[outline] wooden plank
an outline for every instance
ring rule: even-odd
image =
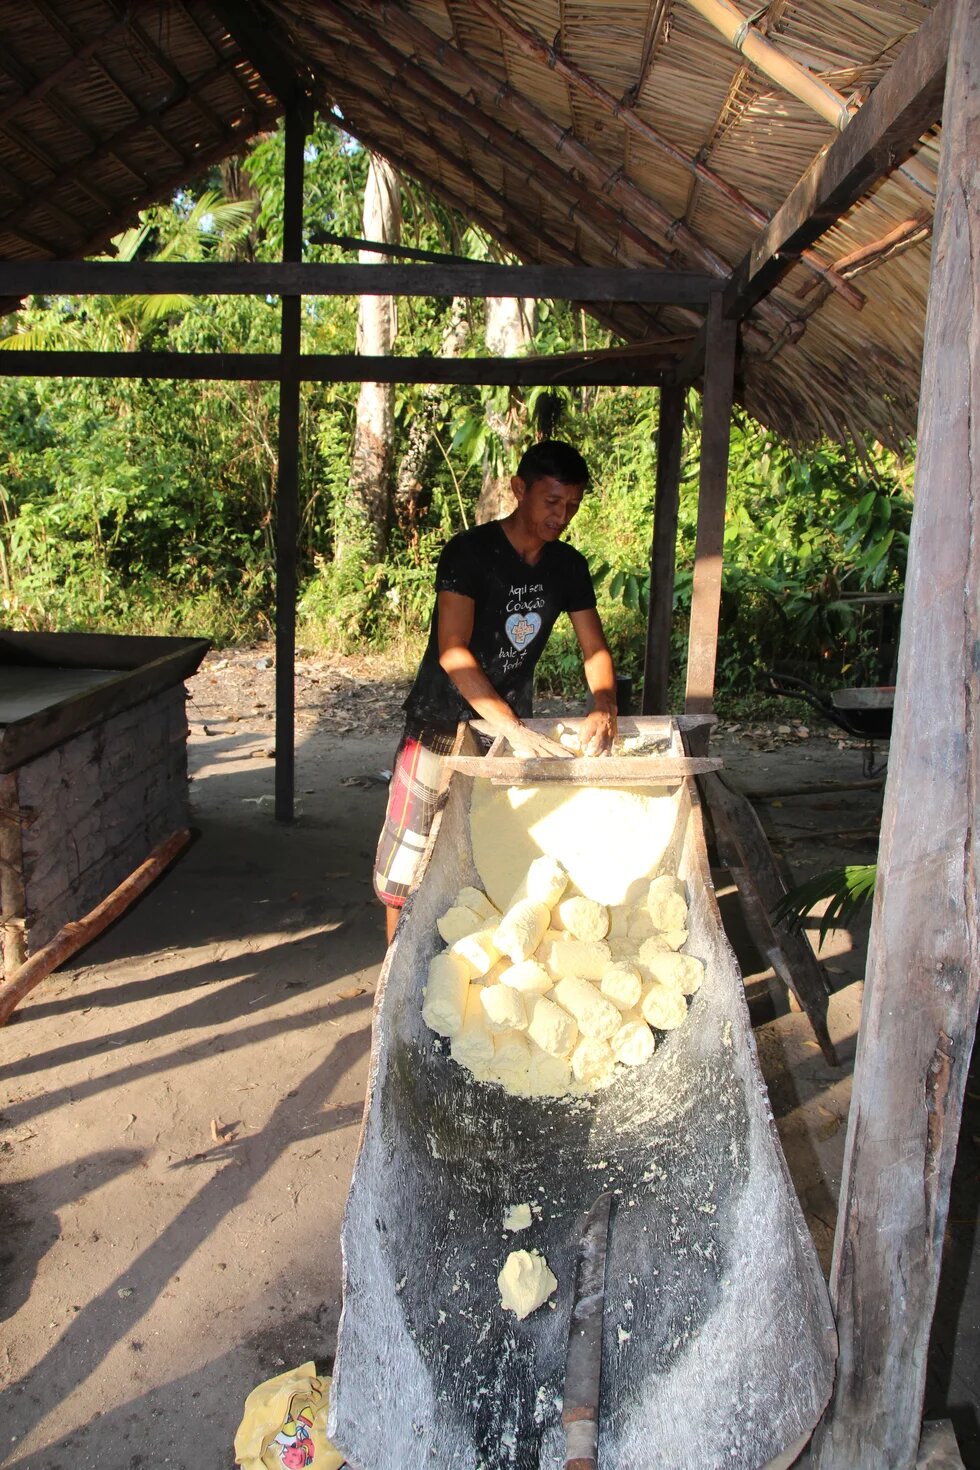
[[[701,454],[697,530],[688,651],[685,710],[690,713],[709,712],[713,703],[720,605],[731,410],[734,387],[734,371],[737,324],[723,318],[720,301],[714,299],[709,310],[706,366],[702,413]]]
[[[274,786],[275,818],[282,823],[294,820],[295,727],[295,627],[296,623],[299,462],[301,296],[289,295],[282,302],[280,343],[281,372],[279,393],[276,500],[276,645],[275,700],[276,750]],[[306,128],[305,110],[299,106],[287,113],[284,166],[283,260],[300,261],[303,247],[304,155]]]
[[[914,1470],[964,1470],[964,1463],[960,1453],[952,1421],[948,1419],[924,1421]]]
[[[572,757],[567,759],[507,757],[488,754],[484,757],[460,755],[445,758],[452,768],[471,775],[509,784],[535,784],[557,781],[572,785],[592,785],[609,784],[623,786],[678,784],[689,777],[719,770],[723,763],[720,759],[706,757],[644,756]]]
[[[14,1010],[44,979],[85,945],[91,942],[128,909],[132,904],[163,872],[187,846],[192,836],[191,830],[184,827],[152,849],[145,860],[99,904],[81,919],[66,923],[50,942],[24,962],[20,968],[6,977],[6,981],[0,988],[0,1026],[4,1025]]]
[[[719,856],[731,874],[754,941],[761,954],[767,958],[781,982],[790,989],[809,1020],[828,1065],[840,1065],[828,1030],[828,987],[826,976],[805,936],[794,931],[786,920],[775,925],[769,915],[787,891],[780,875],[762,825],[749,802],[717,775],[706,775],[699,783],[713,824]]]
[[[733,275],[724,293],[726,315],[741,319],[794,267],[802,251],[830,228],[857,201],[897,167],[942,115],[943,93],[953,0],[939,0],[849,124],[805,173],[768,225],[761,231]]]
[[[605,357],[597,354],[565,355],[554,358],[506,358],[376,357],[354,354],[300,354],[299,371],[301,381],[336,382],[375,382],[531,386],[655,386],[666,380],[669,358],[647,355]],[[279,354],[265,353],[92,352],[0,350],[0,376],[239,381],[279,381],[280,374]]]
[[[612,267],[532,265],[507,265],[476,261],[461,265],[326,263],[291,261],[262,263],[240,262],[176,262],[54,261],[0,261],[0,295],[119,295],[140,294],[324,296],[380,295],[479,298],[488,296],[531,297],[589,302],[632,302],[652,304],[704,306],[723,284],[717,276],[699,272]]]
[[[678,386],[664,388],[660,391],[654,519],[650,558],[650,597],[643,679],[642,714],[667,713],[674,584],[684,412],[687,391]]]
[[[833,1404],[818,1444],[815,1463],[823,1470],[860,1466],[907,1470],[915,1464],[930,1332],[938,1284],[951,1178],[980,996],[980,921],[977,909],[977,833],[980,828],[980,764],[976,716],[980,703],[980,564],[977,553],[977,506],[980,496],[980,256],[980,192],[976,170],[980,132],[980,0],[958,0],[951,38],[921,385],[915,508],[911,530],[894,714],[865,989],[850,1110],[831,1279],[842,1352]]]

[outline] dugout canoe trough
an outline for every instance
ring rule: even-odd
[[[724,933],[711,882],[697,791],[676,720],[623,720],[620,733],[661,739],[656,756],[634,755],[635,785],[649,802],[670,803],[669,839],[657,872],[675,872],[687,888],[690,937],[684,949],[705,961],[706,976],[683,1026],[662,1037],[652,1059],[589,1097],[525,1098],[473,1079],[421,1019],[428,961],[443,946],[435,924],[464,884],[480,884],[471,843],[470,808],[475,788],[494,773],[472,774],[473,736],[463,730],[441,812],[379,981],[364,1122],[343,1226],[344,1298],[332,1395],[330,1434],[357,1470],[505,1470],[561,1470],[567,1453],[561,1413],[582,1224],[599,1194],[612,1194],[602,1329],[598,1465],[613,1470],[704,1470],[789,1464],[822,1414],[833,1382],[836,1337],[823,1278],[779,1145],[758,1063],[737,963]],[[510,1249],[540,1250],[559,1282],[550,1302],[521,1321],[501,1308],[496,1277]],[[534,1205],[532,1226],[515,1236],[502,1230],[505,1210],[522,1201]],[[528,761],[528,777],[583,785],[552,768],[573,762]],[[643,785],[646,761],[655,761],[656,784]],[[596,844],[615,844],[616,832],[595,831]]]

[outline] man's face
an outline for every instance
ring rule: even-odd
[[[550,476],[537,479],[529,486],[520,478],[515,475],[512,479],[512,488],[518,501],[518,518],[525,530],[544,542],[558,541],[580,506],[584,491],[584,486],[565,484]]]

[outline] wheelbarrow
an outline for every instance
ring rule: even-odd
[[[885,768],[886,760],[876,766],[874,745],[876,740],[890,739],[895,690],[893,686],[879,686],[838,689],[824,695],[800,678],[770,670],[766,675],[769,691],[784,697],[801,699],[842,730],[863,742],[863,775],[867,780]]]

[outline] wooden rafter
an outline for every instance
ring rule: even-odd
[[[739,265],[726,292],[726,314],[742,318],[794,265],[801,250],[818,238],[914,148],[919,137],[941,117],[952,0],[941,0],[909,42],[849,126],[808,170]]]
[[[633,107],[625,105],[597,81],[560,53],[530,28],[516,21],[494,0],[469,0],[473,7],[495,21],[527,54],[540,60],[562,77],[576,90],[596,102],[627,129],[692,174],[692,183],[685,218],[690,219],[694,192],[701,181],[729,200],[741,214],[759,226],[765,225],[771,217],[752,204],[738,189],[728,183],[707,166],[703,150],[693,159],[639,116]],[[863,295],[836,277],[833,272],[810,252],[803,252],[804,263],[820,277],[827,280],[858,310],[864,303]]]
[[[630,180],[610,173],[607,165],[514,88],[461,54],[400,6],[381,0],[380,17],[387,33],[424,52],[465,87],[471,87],[484,104],[512,115],[520,127],[528,132],[538,148],[544,146],[566,160],[570,168],[577,168],[592,188],[621,203],[634,218],[661,235],[699,265],[720,275],[729,275],[730,266],[706,246],[687,228],[674,221],[667,210]],[[790,315],[775,302],[760,304],[760,314],[781,328]]]
[[[479,261],[443,265],[285,262],[204,262],[26,261],[0,263],[0,294],[89,294],[312,295],[411,295],[440,297],[533,296],[564,300],[705,305],[721,284],[707,274],[598,267],[514,266]]]
[[[74,50],[68,58],[50,71],[38,76],[32,85],[21,94],[10,97],[0,109],[0,123],[5,122],[24,110],[46,99],[51,91],[69,80],[89,62],[101,46],[115,39],[129,28],[124,20],[117,20]]]
[[[851,251],[837,260],[834,267],[837,272],[849,276],[863,272],[897,256],[928,238],[932,231],[932,215],[923,212],[904,221],[883,236]],[[802,284],[796,295],[802,298],[812,290],[813,282],[807,281]]]
[[[623,211],[614,211],[559,166],[550,157],[510,131],[446,85],[439,78],[375,33],[374,28],[365,24],[355,12],[333,0],[322,0],[321,10],[331,15],[350,33],[362,39],[370,51],[387,59],[394,70],[390,76],[372,62],[368,62],[379,85],[398,83],[398,101],[407,89],[410,99],[425,110],[432,110],[434,102],[441,125],[449,129],[461,128],[468,119],[471,125],[465,130],[472,147],[508,161],[508,166],[517,171],[528,189],[552,201],[557,196],[570,198],[568,217],[615,259],[617,252],[617,232],[635,244],[647,258],[664,265],[667,258],[661,246],[623,215]],[[327,39],[321,29],[303,19],[299,23],[305,34],[322,43]]]

